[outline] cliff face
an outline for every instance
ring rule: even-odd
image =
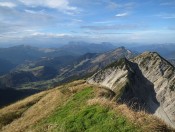
[[[147,52],[137,57],[132,60],[133,62],[137,63],[143,74],[149,81],[153,83],[155,92],[156,92],[156,97],[158,101],[160,104],[160,105],[157,110],[156,108],[155,115],[165,120],[165,122],[169,123],[170,125],[174,125],[175,128],[175,69],[171,64],[156,53],[151,53]]]
[[[128,105],[133,106],[137,109],[141,107],[148,111],[150,113],[154,114],[164,120],[168,124],[175,127],[175,85],[174,87],[175,81],[175,68],[168,62],[156,53],[152,52],[146,52],[131,60],[123,59],[112,64],[95,74],[90,78],[87,81],[92,84],[97,84],[108,88],[112,90],[116,93],[117,100],[123,102],[127,103]]]

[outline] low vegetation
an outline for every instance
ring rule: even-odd
[[[116,104],[115,99],[115,95],[112,91],[103,88],[90,85],[85,83],[85,81],[76,81],[71,83],[60,86],[54,89],[49,90],[36,94],[14,104],[4,108],[0,110],[0,131],[5,132],[41,132],[80,132],[84,131],[95,132],[93,131],[100,132],[112,132],[116,131],[121,132],[137,132],[144,131],[142,132],[151,131],[174,131],[166,125],[162,121],[157,118],[142,111],[138,112],[134,112],[134,111],[123,104]]]

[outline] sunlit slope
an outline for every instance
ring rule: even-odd
[[[142,111],[136,112],[130,109],[126,105],[120,104],[116,104],[115,97],[116,99],[116,94],[110,90],[100,87],[91,85],[86,83],[82,80],[63,85],[51,90],[49,90],[36,94],[16,103],[6,107],[0,110],[0,131],[5,132],[34,132],[46,132],[51,131],[55,132],[59,131],[66,132],[74,131],[78,132],[87,131],[95,131],[99,132],[104,131],[104,132],[109,131],[113,132],[114,131],[135,131],[133,132],[142,131],[172,131],[162,121],[157,118]]]

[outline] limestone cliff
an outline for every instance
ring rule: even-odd
[[[150,113],[154,114],[164,120],[168,124],[175,127],[175,85],[174,87],[175,81],[175,68],[167,61],[155,52],[146,52],[130,60],[122,59],[110,65],[104,69],[99,71],[86,81],[92,84],[97,84],[108,88],[112,90],[116,93],[117,100],[126,103],[131,106],[135,106],[137,109],[141,107],[148,111]]]

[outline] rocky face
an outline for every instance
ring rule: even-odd
[[[144,53],[140,56],[137,57],[132,60],[133,62],[137,63],[143,74],[149,81],[153,83],[155,92],[156,92],[156,97],[160,105],[156,110],[154,114],[163,119],[164,119],[164,121],[171,125],[175,127],[175,69],[171,64],[156,53],[153,53],[147,52],[145,53]]]
[[[146,52],[130,60],[123,59],[112,64],[100,71],[95,74],[86,81],[90,82],[88,83],[100,85],[108,88],[112,90],[116,93],[117,101],[120,101],[126,103],[131,106],[135,105],[137,109],[141,107],[150,113],[154,114],[164,120],[168,124],[175,127],[175,85],[174,87],[175,81],[175,68],[171,64],[156,53],[152,52]]]

